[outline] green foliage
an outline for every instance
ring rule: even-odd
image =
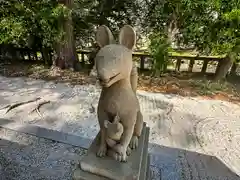
[[[51,15],[52,17],[57,18],[61,17],[65,18],[69,18],[67,17],[71,16],[71,10],[66,7],[65,5],[61,4],[57,4],[52,10]]]
[[[196,17],[186,16],[190,21],[185,23],[185,27],[189,29],[189,32],[192,36],[192,40],[189,41],[194,43],[203,51],[207,49],[210,53],[215,54],[228,54],[233,52],[238,43],[240,36],[239,31],[240,23],[238,14],[240,9],[240,3],[236,0],[231,0],[227,2],[218,0],[209,0],[204,3],[208,3],[204,7],[198,6],[198,9],[202,10],[200,14],[196,9],[191,10]],[[188,36],[186,33],[182,33],[184,37]],[[191,27],[199,27],[195,29]],[[197,42],[198,38],[201,41]],[[198,36],[198,31],[200,33]]]
[[[11,42],[12,43],[17,42],[21,40],[25,40],[25,41],[27,40],[21,37],[26,37],[27,31],[25,27],[24,26],[24,21],[21,20],[21,18],[10,16],[8,17],[2,18],[0,22],[0,44],[7,42]]]
[[[169,63],[168,54],[170,46],[167,36],[163,33],[152,33],[150,36],[150,40],[151,40],[149,48],[150,48],[150,52],[153,58],[153,71],[156,76],[157,74],[157,76],[166,71],[168,63]]]
[[[62,38],[63,32],[58,27],[59,17],[67,17],[70,15],[71,11],[61,4],[59,4],[56,2],[45,0],[41,1],[34,1],[30,2],[22,1],[8,1],[3,5],[0,12],[4,15],[0,17],[0,44],[13,44],[19,46],[31,46],[35,44],[41,44],[44,46],[50,47],[58,40]],[[42,42],[33,42],[37,39]]]
[[[101,1],[97,0],[75,0],[71,10],[67,8],[64,4],[57,1],[46,0],[36,1],[37,0],[29,1],[21,1],[14,0],[10,1],[5,1],[1,2],[0,9],[1,16],[0,17],[0,44],[13,44],[17,46],[26,46],[30,47],[33,45],[51,47],[53,46],[55,42],[59,42],[63,41],[64,32],[61,26],[64,19],[71,17],[73,21],[74,33],[78,45],[84,46],[95,37],[96,26],[104,24],[110,27],[114,34],[119,31],[119,29],[124,24],[128,23],[134,26],[142,13],[141,7],[137,1],[117,0],[105,0]]]
[[[240,5],[239,0],[231,0],[227,1],[217,0],[178,0],[180,1],[172,0],[168,0],[162,1],[158,0],[154,0],[149,3],[148,12],[149,10],[148,16],[146,16],[145,23],[149,24],[149,28],[160,31],[167,31],[164,29],[170,28],[172,22],[175,22],[178,32],[175,37],[179,45],[194,45],[203,53],[218,55],[228,54],[233,52],[235,53],[239,53],[240,48]]]

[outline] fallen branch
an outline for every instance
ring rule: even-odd
[[[169,115],[173,110],[173,105],[170,105],[170,106],[166,114],[167,115]]]
[[[38,98],[36,98],[33,100],[31,100],[23,102],[16,103],[12,105],[8,105],[0,109],[0,110],[8,108],[5,114],[6,114],[13,109],[19,106],[30,103],[37,101],[41,99],[39,96]]]
[[[39,103],[38,104],[30,113],[33,113],[35,110],[42,119],[43,117],[40,112],[40,107],[44,105],[45,104],[50,103],[50,101],[43,101]]]

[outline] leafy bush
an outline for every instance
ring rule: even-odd
[[[152,33],[149,38],[150,38],[150,43],[149,47],[153,60],[152,69],[153,73],[155,76],[159,76],[164,72],[167,70],[167,66],[169,63],[168,53],[170,49],[170,44],[168,41],[168,37],[163,33]]]

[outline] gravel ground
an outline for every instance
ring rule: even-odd
[[[141,106],[144,118],[150,128],[150,144],[149,151],[152,155],[152,168],[156,177],[163,176],[167,179],[173,180],[179,177],[186,179],[217,179],[239,179],[233,173],[240,175],[240,109],[238,104],[232,104],[228,102],[213,100],[208,100],[186,97],[182,97],[175,95],[167,95],[138,91],[138,96]],[[0,76],[0,107],[18,102],[31,100],[39,96],[44,100],[50,100],[51,102],[42,106],[40,110],[43,117],[40,117],[36,112],[28,113],[36,106],[36,102],[23,105],[12,110],[6,114],[6,109],[0,110],[0,117],[12,120],[23,123],[31,124],[87,138],[93,139],[97,133],[99,129],[97,122],[96,112],[93,112],[97,105],[100,89],[94,85],[84,86],[77,85],[73,86],[66,84],[57,84],[53,82],[46,82],[39,80],[35,80],[24,78],[8,78]],[[54,149],[59,151],[66,152],[65,146],[55,143],[43,142],[39,140],[37,145],[33,143],[29,148],[32,153],[38,155],[33,151],[41,151]],[[193,159],[202,159],[201,167],[195,167],[195,171],[189,164],[196,166],[200,164]],[[50,162],[46,161],[46,153],[42,159],[42,169]],[[227,172],[225,166],[231,169],[234,173]],[[9,158],[7,154],[8,150],[5,149],[3,155]],[[209,159],[215,159],[214,164],[209,163]],[[173,170],[181,166],[181,172]],[[15,146],[13,142],[13,150],[9,151],[14,154]],[[217,166],[210,171],[209,166]],[[195,173],[200,169],[202,169],[203,173]],[[5,135],[3,139],[10,137]],[[158,171],[161,167],[161,172]],[[168,171],[175,171],[173,173]],[[32,158],[37,159],[38,157]]]
[[[72,146],[59,143],[44,139],[15,132],[7,130],[1,129],[0,132],[1,137],[0,146],[0,179],[3,180],[66,180],[70,180],[71,178],[72,171],[79,158],[87,152],[80,148],[73,148]]]

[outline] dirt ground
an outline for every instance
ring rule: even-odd
[[[158,93],[177,94],[181,96],[185,96],[200,97],[206,99],[215,99],[229,101],[235,103],[240,102],[240,84],[238,81],[238,77],[229,77],[226,81],[222,82],[212,82],[212,74],[207,74],[203,75],[199,73],[193,73],[183,72],[179,73],[173,72],[169,72],[165,74],[160,77],[151,77],[148,72],[140,72],[139,75],[138,89],[141,90]],[[19,77],[24,76],[29,77],[35,79],[41,79],[49,81],[53,81],[57,83],[63,82],[64,83],[69,83],[74,86],[74,85],[78,85],[95,84],[96,80],[89,77],[89,69],[85,68],[80,72],[75,72],[68,70],[51,70],[40,62],[27,61],[19,62],[8,61],[6,62],[0,62],[0,74],[7,77]]]

